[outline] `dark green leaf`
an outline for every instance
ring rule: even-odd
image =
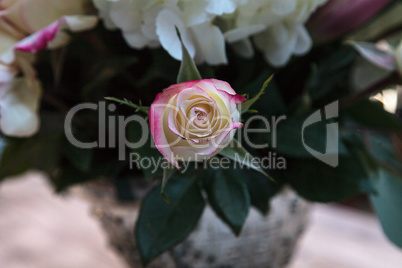
[[[146,178],[148,179],[163,175],[163,163],[167,161],[155,147],[152,137],[150,136],[148,131],[148,136],[144,145],[137,148],[131,149],[131,161],[134,165],[139,167],[144,173]],[[131,121],[127,127],[127,141],[134,143],[140,141],[144,132],[141,129],[141,125],[135,121]],[[143,161],[141,159],[149,159]]]
[[[73,166],[82,171],[89,171],[93,158],[93,150],[91,149],[84,149],[76,147],[70,143],[66,141],[63,145],[63,149],[64,153],[69,160]]]
[[[397,150],[400,148],[395,145],[394,140],[391,140],[388,136],[371,133],[369,140],[370,140],[369,147],[372,157],[385,169],[394,174],[395,177],[402,178],[402,164],[397,155]],[[395,139],[399,138],[399,136],[394,136]]]
[[[156,187],[144,198],[141,209],[135,229],[136,240],[144,267],[153,259],[182,241],[190,234],[195,227],[203,211],[205,204],[196,180],[183,177],[172,177],[165,190],[166,194],[171,198],[171,205],[166,204],[163,200],[160,195],[161,186]]]
[[[182,60],[179,72],[177,79],[177,83],[180,83],[189,81],[194,80],[198,80],[202,79],[200,74],[192,58],[188,52],[181,38],[181,36],[179,31],[176,27],[177,34],[180,40],[182,48]]]
[[[309,160],[305,159],[292,160],[288,161],[288,170],[284,175],[288,183],[302,196],[308,200],[319,202],[335,202],[350,197],[359,193],[373,192],[373,188],[370,181],[370,177],[376,174],[371,171],[362,157],[360,148],[347,147],[350,152],[348,155],[340,156],[338,166],[334,168],[316,159]]]
[[[377,194],[372,194],[371,199],[372,203],[383,228],[384,232],[390,240],[398,246],[402,248],[402,215],[401,211],[402,205],[402,181],[396,178],[390,173],[384,170],[380,170],[380,177],[373,181]]]
[[[53,133],[49,134],[45,134],[26,139],[9,139],[1,157],[0,164],[0,180],[9,177],[19,175],[31,169],[37,169],[46,172],[52,172],[59,162],[61,154],[62,133]]]
[[[323,120],[310,125],[304,125],[306,121],[314,112],[310,111],[278,122],[277,127],[277,131],[272,131],[267,137],[269,144],[278,152],[291,157],[310,158],[314,156],[306,149],[310,148],[323,154],[328,153],[337,153],[335,147],[333,152],[327,152],[327,138],[330,142],[337,138],[338,144],[338,154],[346,154],[346,149],[343,143],[339,138],[337,132],[337,127],[333,125],[329,128],[327,127],[329,124],[337,124],[332,120],[327,121]],[[304,145],[303,142],[303,137],[304,139]]]
[[[364,100],[357,103],[346,110],[347,113],[353,120],[367,128],[378,130],[393,131],[402,131],[402,120],[393,114],[385,111],[381,103],[377,101]]]
[[[251,170],[240,170],[235,170],[241,174],[242,179],[246,182],[251,201],[251,205],[258,209],[264,215],[268,214],[269,210],[269,202],[273,196],[279,192],[283,185],[274,175],[275,183],[271,180],[259,173]]]
[[[219,154],[228,158],[235,161],[239,162],[239,163],[255,170],[266,176],[267,178],[271,178],[261,167],[256,165],[252,162],[252,158],[251,154],[246,151],[237,140],[233,139],[231,143],[226,147],[222,150],[221,150]]]
[[[239,174],[229,169],[216,169],[209,172],[208,176],[205,177],[206,187],[209,203],[218,216],[225,222],[226,222],[235,234],[239,235],[248,214],[250,205],[250,198],[246,183]]]
[[[54,174],[51,174],[50,179],[54,187],[57,192],[61,192],[65,190],[69,187],[77,184],[87,182],[93,180],[101,178],[99,177],[113,178],[117,177],[121,172],[127,165],[127,161],[119,161],[116,154],[108,154],[100,149],[94,151],[93,155],[94,155],[92,162],[91,167],[88,171],[83,171],[72,165],[64,166]]]
[[[336,89],[339,87],[343,87],[343,82],[350,72],[349,68],[348,68],[355,58],[357,53],[351,48],[346,46],[341,46],[341,48],[336,50],[328,56],[322,57],[320,58],[324,59],[316,65],[313,65],[311,75],[307,85],[307,87],[309,94],[312,98],[314,100],[320,99],[330,94],[336,93]]]

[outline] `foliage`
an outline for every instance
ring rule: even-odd
[[[371,194],[376,203],[376,193],[383,177],[397,181],[402,178],[402,168],[400,158],[394,151],[394,139],[402,130],[402,123],[399,116],[386,112],[380,103],[369,100],[368,96],[351,102],[349,98],[356,95],[349,78],[358,55],[351,48],[337,41],[318,46],[305,56],[292,60],[285,68],[275,69],[268,67],[261,54],[257,53],[253,59],[244,59],[237,56],[228,48],[229,65],[221,66],[195,65],[182,43],[184,56],[181,64],[173,59],[162,49],[131,50],[117,32],[106,31],[101,25],[90,33],[74,35],[73,41],[66,49],[62,76],[56,79],[49,54],[43,53],[37,63],[39,76],[44,88],[41,114],[43,127],[38,134],[30,138],[17,138],[1,137],[0,181],[17,176],[31,169],[36,169],[47,173],[56,191],[63,191],[72,185],[107,177],[113,181],[121,177],[145,176],[149,180],[160,180],[161,184],[152,189],[143,200],[140,214],[134,231],[144,265],[150,263],[152,259],[184,240],[195,227],[203,211],[205,204],[209,204],[217,216],[230,227],[234,234],[240,235],[251,206],[264,214],[269,213],[269,200],[285,186],[289,185],[307,200],[319,202],[337,202],[361,193]],[[113,123],[119,116],[124,119],[135,113],[148,114],[150,106],[156,95],[163,89],[174,83],[213,77],[228,81],[240,93],[253,97],[242,108],[243,120],[256,113],[270,119],[274,116],[286,116],[286,120],[278,123],[276,132],[250,134],[252,141],[271,144],[269,148],[259,150],[240,146],[226,147],[217,158],[231,162],[231,168],[190,171],[180,175],[180,171],[162,168],[152,163],[146,167],[131,166],[129,155],[134,152],[142,159],[148,157],[161,157],[149,136],[145,145],[140,148],[124,148],[124,160],[119,160],[121,147],[80,149],[71,144],[63,134],[64,128],[62,120],[72,107],[82,102],[97,103],[103,101],[106,109],[102,115],[98,110],[84,109],[75,115],[72,122],[71,131],[77,139],[83,142],[100,142],[100,121],[104,120],[108,128],[103,139],[108,143],[118,144],[117,134],[123,134],[131,142],[138,141],[142,134],[140,125],[135,122],[128,123],[125,129],[118,129]],[[315,158],[302,142],[322,153],[326,153],[327,124],[338,123],[340,134],[335,136],[340,156],[338,166],[334,168]],[[311,114],[338,100],[340,105],[339,116],[310,126],[302,133],[303,124]],[[263,169],[246,160],[248,156],[266,156],[270,154],[287,159],[285,170]],[[236,154],[240,155],[247,168],[235,169]],[[122,103],[116,110],[107,108],[113,102]],[[235,140],[233,144],[243,144],[244,136]],[[58,114],[57,120],[46,119],[53,114]],[[261,123],[255,122],[250,127],[261,128]]]

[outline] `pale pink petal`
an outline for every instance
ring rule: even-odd
[[[191,88],[198,81],[190,81],[184,83],[173,85],[169,87],[162,92],[157,95],[155,100],[151,106],[149,114],[150,130],[153,137],[156,148],[165,156],[167,160],[179,168],[177,161],[176,161],[172,151],[168,145],[167,138],[164,129],[163,121],[166,108],[169,102],[172,98],[183,90],[187,88]]]
[[[59,47],[63,45],[69,41],[69,36],[67,31],[74,32],[78,32],[88,30],[96,26],[98,19],[94,16],[64,16],[57,21],[37,32],[20,41],[15,47],[15,50],[31,53],[36,53],[41,50],[49,48],[55,48]]]
[[[0,71],[0,128],[2,132],[6,135],[17,137],[27,137],[36,133],[39,128],[39,118],[37,114],[39,106],[39,102],[41,93],[41,88],[39,83],[36,79],[34,82],[28,83],[26,79],[14,77],[14,73],[7,71],[2,68]]]
[[[377,44],[365,42],[357,42],[351,41],[347,43],[352,45],[360,54],[364,58],[377,66],[386,70],[392,71],[396,69],[396,62],[394,52],[381,46]]]

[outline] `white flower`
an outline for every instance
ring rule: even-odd
[[[226,41],[249,50],[243,51],[243,55],[253,56],[253,52],[252,47],[249,43],[248,37],[252,37],[257,48],[263,52],[268,62],[275,66],[282,66],[286,64],[292,55],[300,55],[305,53],[311,48],[312,42],[304,24],[315,9],[326,2],[328,0],[273,0],[263,1],[251,0],[246,4],[238,6],[236,18],[229,18],[233,20],[234,27],[225,33],[225,37]]]
[[[328,0],[188,0],[93,0],[99,11],[99,15],[105,22],[107,28],[119,28],[127,42],[133,48],[155,47],[161,45],[173,58],[180,60],[182,55],[180,43],[176,33],[175,26],[179,28],[184,44],[197,63],[206,62],[212,65],[227,63],[225,47],[225,41],[231,44],[238,53],[246,57],[251,57],[254,52],[250,37],[252,37],[257,48],[263,52],[266,58],[272,65],[279,66],[286,64],[292,55],[300,55],[307,52],[312,44],[311,38],[304,27],[305,22],[316,8]]]
[[[176,27],[179,29],[184,43],[191,56],[195,58],[198,63],[205,62],[209,64],[222,64],[227,63],[225,48],[225,42],[221,30],[216,26],[212,24],[212,20],[219,14],[233,12],[236,8],[236,2],[245,0],[206,1],[194,0],[161,0],[157,1],[137,0],[118,0],[114,1],[100,0],[93,0],[99,11],[100,16],[105,22],[106,27],[111,29],[116,27],[121,30],[126,41],[131,47],[139,49],[146,47],[156,47],[160,45],[175,59],[181,60],[182,56],[181,46],[176,31]]]

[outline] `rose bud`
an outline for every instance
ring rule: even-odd
[[[326,42],[337,38],[353,30],[364,23],[393,0],[329,0],[328,3],[321,7],[312,15],[307,24],[309,31],[315,42]]]
[[[214,79],[204,79],[172,85],[159,93],[151,106],[149,116],[150,128],[156,147],[166,158],[170,162],[179,168],[177,160],[188,161],[199,161],[212,157],[229,144],[233,137],[236,129],[241,128],[240,117],[240,113],[236,104],[245,101],[245,98],[237,94],[227,82]]]

